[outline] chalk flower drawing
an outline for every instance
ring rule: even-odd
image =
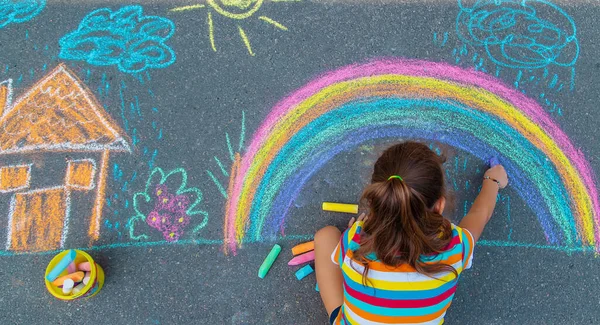
[[[138,240],[150,238],[147,234],[136,235],[136,222],[142,222],[162,233],[164,239],[169,242],[177,241],[184,233],[185,228],[192,222],[196,224],[191,232],[195,233],[205,227],[208,221],[208,213],[196,208],[202,202],[202,192],[196,187],[187,187],[187,172],[181,168],[175,169],[165,174],[161,168],[155,167],[151,173],[146,183],[144,192],[133,194],[133,206],[136,213],[129,221],[130,238]],[[201,221],[198,217],[202,217]]]
[[[59,43],[61,48],[59,56],[64,59],[85,61],[90,64],[101,66],[116,65],[121,72],[135,74],[151,68],[163,68],[172,64],[176,58],[175,52],[165,43],[174,33],[176,25],[170,20],[163,17],[143,15],[143,7],[135,5],[124,7],[114,12],[107,8],[98,9],[88,14],[81,22],[77,30],[70,32],[60,39]]]
[[[460,11],[456,21],[457,34],[462,41],[476,47],[483,47],[491,60],[495,63],[504,67],[526,69],[543,68],[552,64],[567,67],[573,66],[578,59],[580,48],[576,33],[576,27],[572,18],[558,6],[543,0],[521,0],[517,1],[503,0],[479,0],[471,7],[464,6],[462,0],[458,0]]]
[[[208,8],[207,19],[209,37],[212,50],[216,52],[217,50],[215,39],[213,13],[216,13],[227,18],[239,21],[247,19],[251,17],[256,17],[255,13],[260,9],[263,4],[264,0],[206,0],[208,6],[200,4],[178,7],[171,9],[172,12],[178,12],[204,8]],[[242,26],[238,23],[237,25],[239,34],[251,57],[255,55],[251,45],[250,40]],[[257,18],[281,30],[288,31],[287,27],[267,16],[261,15]],[[276,2],[294,2],[299,0],[279,0]]]
[[[24,0],[20,1],[8,0],[0,0],[0,29],[12,23],[23,23],[37,16],[44,8],[46,4],[46,0]]]

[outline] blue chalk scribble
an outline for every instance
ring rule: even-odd
[[[481,47],[485,48],[487,55],[495,64],[506,67],[524,69],[544,68],[552,64],[566,67],[573,66],[578,59],[580,48],[576,33],[576,27],[572,18],[558,6],[543,0],[479,0],[471,7],[463,6],[463,0],[458,0],[460,10],[456,22],[456,28],[458,36],[462,41],[475,47]]]
[[[0,29],[12,23],[23,23],[37,16],[44,8],[46,4],[46,0],[24,0],[20,1],[8,0],[0,0]]]
[[[171,20],[163,17],[143,15],[141,6],[133,5],[124,7],[114,12],[107,8],[98,9],[88,14],[81,22],[77,30],[71,32],[60,39],[59,43],[61,48],[59,56],[63,59],[72,60],[82,60],[94,65],[102,66],[117,65],[120,71],[133,74],[138,73],[150,68],[165,68],[174,62],[176,57],[174,52],[165,42],[174,34],[175,26]]]

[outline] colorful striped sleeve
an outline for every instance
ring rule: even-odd
[[[355,222],[352,227],[348,228],[342,235],[338,244],[334,250],[331,256],[332,262],[337,265],[343,265],[343,262],[349,248],[349,247],[358,242],[359,238],[360,231],[362,228],[363,221],[359,222]]]
[[[475,243],[472,235],[466,228],[462,228],[455,226],[459,233],[461,241],[463,248],[463,270],[469,269],[472,265],[473,253]]]

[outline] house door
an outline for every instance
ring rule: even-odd
[[[59,249],[62,245],[63,232],[66,231],[65,226],[65,222],[67,211],[67,194],[64,188],[60,187],[33,191],[24,193],[16,193],[13,197],[11,203],[9,219],[9,229],[7,243],[7,250],[27,252],[45,251],[50,250]]]

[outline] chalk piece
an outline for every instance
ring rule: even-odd
[[[80,263],[77,265],[77,269],[80,271],[87,271],[87,272],[91,271],[91,266],[90,262],[82,262],[84,263]]]
[[[90,277],[91,273],[89,272],[85,272],[85,276],[83,278],[82,283],[85,285],[87,285],[90,279]]]
[[[315,255],[314,251],[311,251],[297,256],[288,262],[288,265],[292,266],[299,265],[309,262],[313,261],[315,259]]]
[[[315,287],[315,291],[319,292],[319,289],[318,282]]]
[[[326,211],[340,212],[344,213],[357,214],[358,212],[358,205],[354,204],[333,203],[331,202],[323,202],[322,207],[323,210]]]
[[[488,164],[491,167],[493,167],[500,164],[498,158],[495,156],[493,156],[489,159]]]
[[[75,250],[69,250],[65,255],[58,263],[49,273],[46,277],[47,280],[52,282],[56,280],[61,273],[73,262],[76,256],[76,254]]]
[[[295,275],[298,280],[304,279],[303,278],[310,274],[314,272],[313,267],[312,269],[311,265],[307,265],[299,269],[295,274]]]
[[[276,243],[261,265],[259,269],[258,274],[259,278],[263,279],[266,275],[270,269],[275,260],[279,254],[281,250],[281,246],[277,245]]]
[[[297,255],[310,251],[314,250],[314,241],[309,241],[311,242],[307,242],[294,246],[292,249],[292,251],[293,255]]]
[[[75,295],[82,291],[85,286],[84,282],[80,283],[76,286],[73,289],[72,293]]]
[[[72,273],[77,272],[77,268],[75,262],[71,262],[68,266],[67,269],[68,273]]]
[[[62,291],[64,295],[69,295],[73,289],[74,285],[74,281],[71,279],[65,279],[62,286]]]
[[[64,276],[58,278],[53,281],[52,284],[56,286],[62,286],[64,281],[68,279],[70,279],[74,281],[75,282],[81,282],[84,277],[84,272],[80,271],[77,272],[68,274]]]

